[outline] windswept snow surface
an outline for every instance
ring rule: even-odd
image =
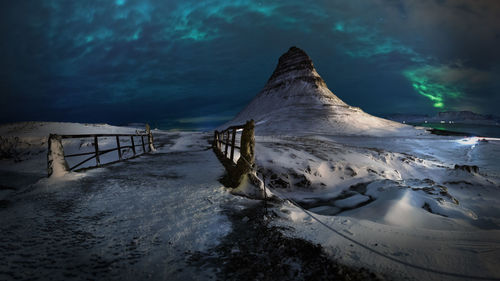
[[[281,198],[290,198],[302,208],[289,203],[276,207],[275,211],[282,219],[274,222],[278,225],[295,229],[286,233],[323,245],[330,253],[348,264],[367,267],[376,272],[383,272],[397,279],[424,280],[474,280],[474,277],[500,278],[498,267],[500,262],[500,164],[495,160],[500,158],[500,141],[494,138],[482,143],[476,138],[426,136],[421,138],[347,137],[320,135],[300,136],[256,136],[256,160],[261,174],[265,175],[269,187]],[[461,165],[478,166],[480,172],[471,172],[455,168],[455,164]],[[310,217],[301,208],[308,209],[321,223]],[[419,268],[412,267],[400,263],[406,263]]]
[[[477,277],[500,280],[500,162],[500,140],[491,138],[485,143],[479,139],[410,134],[406,137],[364,137],[322,133],[304,134],[305,129],[296,134],[257,134],[255,151],[259,177],[265,175],[270,192],[282,198],[289,198],[298,204],[270,202],[269,209],[278,216],[269,223],[283,229],[284,234],[321,244],[328,253],[346,264],[366,268],[397,280],[473,280]],[[75,278],[136,280],[140,279],[203,280],[215,276],[214,268],[188,266],[190,257],[195,251],[207,252],[233,229],[221,206],[242,209],[249,199],[228,194],[217,180],[225,172],[207,145],[212,134],[154,131],[158,152],[109,166],[80,173],[69,173],[58,179],[46,179],[46,134],[65,126],[43,123],[10,125],[14,128],[28,128],[17,135],[2,127],[2,158],[0,162],[0,248],[0,279],[64,279]],[[74,132],[66,122],[68,133],[81,133],[80,129],[88,128],[88,134],[111,130],[115,132],[134,133],[136,129],[76,124]],[[88,146],[74,146],[75,151],[84,151]]]
[[[205,133],[171,133],[156,131],[154,135],[157,152],[105,167],[78,173],[69,173],[60,178],[45,178],[46,156],[43,151],[24,156],[16,162],[12,159],[0,159],[0,183],[2,195],[0,199],[0,280],[26,279],[35,280],[66,280],[70,279],[127,280],[207,280],[213,277],[213,269],[188,266],[188,259],[195,251],[207,251],[231,230],[231,223],[221,209],[223,204],[236,205],[248,199],[231,196],[217,180],[225,172],[210,148]],[[62,133],[58,124],[27,124],[32,128],[21,134],[19,138],[34,140],[31,146],[38,146],[48,131]],[[111,132],[131,132],[136,129],[124,128],[64,124],[67,133],[82,133],[79,129],[88,129],[87,133]],[[52,129],[42,132],[38,129],[47,127]]]

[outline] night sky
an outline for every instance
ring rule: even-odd
[[[271,1],[235,0],[231,1],[171,0],[94,0],[76,1],[54,0],[25,0],[21,1],[0,1],[0,63],[1,95],[0,122],[37,120],[51,121],[100,122],[120,125],[132,122],[147,122],[166,128],[207,128],[227,121],[243,108],[262,88],[276,66],[278,58],[292,46],[300,47],[308,53],[330,90],[349,104],[376,115],[391,113],[431,113],[449,110],[470,110],[480,113],[497,113],[500,100],[500,1],[461,0],[363,1],[307,1],[303,0]]]

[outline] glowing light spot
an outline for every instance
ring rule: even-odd
[[[115,1],[116,5],[120,6],[124,5],[126,1],[124,0],[117,0]]]

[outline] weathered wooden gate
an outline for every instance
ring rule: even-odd
[[[48,140],[47,168],[48,176],[52,176],[54,172],[64,172],[75,171],[84,164],[93,159],[95,159],[95,165],[85,167],[84,169],[92,168],[115,163],[124,160],[134,158],[148,152],[155,151],[153,140],[153,136],[147,124],[145,133],[129,134],[90,134],[64,135],[50,134]],[[93,140],[94,151],[71,154],[64,154],[64,150],[62,142],[63,139],[89,139]],[[99,138],[107,138],[116,138],[116,147],[109,149],[99,149]],[[101,163],[100,156],[109,153],[117,150],[118,160],[106,163]],[[90,156],[69,168],[65,158],[74,157],[86,156]],[[125,159],[122,154],[122,149],[132,148],[133,156]],[[130,145],[122,145],[119,138],[130,138]],[[135,140],[141,141],[137,145]],[[145,144],[145,137],[147,142]],[[135,148],[140,147],[140,149]]]

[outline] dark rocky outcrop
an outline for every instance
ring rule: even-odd
[[[276,89],[296,81],[302,81],[313,84],[317,87],[321,86],[323,87],[327,87],[324,81],[317,73],[311,59],[302,49],[295,47],[291,47],[288,51],[279,58],[278,65],[269,79],[263,91]]]
[[[462,170],[471,173],[478,173],[479,171],[479,167],[475,165],[458,165],[457,163],[454,167],[455,170]]]

